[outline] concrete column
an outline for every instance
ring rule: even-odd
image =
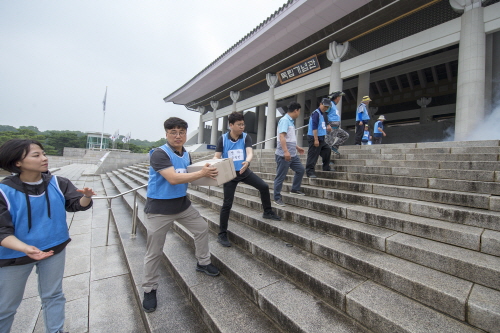
[[[222,134],[226,133],[228,128],[228,116],[225,116],[221,119],[223,119],[222,124]]]
[[[266,116],[265,118],[266,107],[265,105],[262,105],[258,106],[258,121],[257,138],[257,142],[265,141],[264,140],[265,136]],[[257,147],[260,148],[262,147]]]
[[[340,68],[341,59],[348,53],[349,49],[349,42],[345,42],[344,44],[340,44],[334,41],[329,44],[329,48],[327,52],[327,58],[332,61],[330,78],[330,85],[329,89],[330,93],[336,91],[342,91],[343,81],[341,77]],[[339,111],[339,115],[341,115],[342,100],[341,98],[337,105],[337,109],[341,111]]]
[[[431,104],[432,98],[429,98],[423,97],[417,100],[417,104],[421,107],[420,112],[420,124],[424,124],[429,122],[429,119],[427,118],[426,109],[427,105]]]
[[[297,101],[301,106],[301,111],[299,116],[295,121],[295,123],[296,129],[305,125],[304,122],[305,106],[306,96],[305,92],[302,92],[297,95]],[[297,145],[301,146],[302,148],[304,144],[303,141],[303,137],[304,133],[307,133],[307,128],[303,129],[301,129],[297,131]]]
[[[268,106],[265,140],[269,139],[275,136],[276,130],[276,102],[274,93],[274,89],[278,81],[278,77],[274,74],[268,73],[266,76],[267,83],[269,87],[268,98]],[[265,149],[270,149],[275,148],[275,144],[276,140],[270,140],[265,143]]]
[[[450,0],[450,4],[456,12],[462,13],[461,22],[458,68],[457,79],[457,95],[455,129],[455,141],[467,140],[468,137],[478,124],[483,120],[485,113],[484,107],[485,103],[485,77],[486,55],[486,38],[484,26],[484,10],[481,4],[486,0]]]
[[[359,74],[358,81],[357,105],[356,106],[360,104],[363,96],[369,96],[370,94],[370,72],[366,72],[366,73]]]
[[[212,145],[216,145],[218,137],[218,120],[216,116],[216,111],[218,107],[219,103],[219,101],[211,101],[210,104],[213,110],[212,127],[211,135],[211,139],[210,144]]]
[[[197,141],[199,144],[204,143],[204,122],[202,119],[203,115],[205,112],[205,107],[203,106],[199,106],[197,109],[200,115],[199,124],[198,135],[198,139]]]
[[[240,91],[230,91],[230,98],[231,98],[233,102],[232,107],[232,111],[234,112],[238,111],[237,110],[236,104],[240,96]]]

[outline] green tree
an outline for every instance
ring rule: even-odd
[[[64,147],[79,148],[85,148],[85,137],[78,137],[77,133],[71,132],[51,131],[47,138],[46,143],[51,146],[55,149],[58,155],[63,155]]]
[[[0,132],[4,132],[9,131],[15,132],[18,130],[14,127],[9,125],[0,125]]]
[[[40,132],[38,128],[34,126],[21,126],[20,125],[19,130],[23,129],[27,129],[32,131],[38,134],[42,134],[42,132]]]
[[[20,129],[14,132],[0,132],[0,145],[11,139],[30,139],[39,141],[43,143],[45,139],[45,136],[37,133],[29,129]]]

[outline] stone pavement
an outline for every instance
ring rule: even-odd
[[[67,214],[67,219],[71,240],[67,248],[65,275],[63,281],[64,292],[67,300],[65,330],[72,333],[89,332],[146,332],[132,288],[129,269],[126,265],[114,225],[111,222],[109,245],[105,247],[107,216],[108,212],[105,200],[95,200],[93,208],[87,211]],[[41,313],[41,304],[38,295],[36,274],[34,269],[26,287],[23,301],[18,309],[11,333],[44,333],[43,317]],[[61,168],[53,173],[68,178],[79,188],[86,186],[92,187],[99,197],[105,195],[100,177],[94,176],[82,176],[89,164],[72,164]]]

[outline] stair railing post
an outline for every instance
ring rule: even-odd
[[[106,246],[108,246],[109,235],[110,223],[112,211],[111,213],[111,206],[112,200],[111,198],[107,200],[108,202],[108,219],[107,224],[106,241]]]
[[[263,144],[261,144],[259,150],[259,173],[262,173],[262,150]]]
[[[137,197],[137,191],[134,191],[134,199],[133,208],[132,221],[132,225],[131,238],[135,238],[136,237],[137,221],[138,208]]]

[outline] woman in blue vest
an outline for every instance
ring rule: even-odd
[[[0,168],[15,174],[7,177],[0,183],[0,332],[5,333],[10,331],[16,311],[22,300],[26,282],[34,266],[38,275],[38,287],[41,299],[46,332],[62,332],[65,318],[65,299],[62,289],[62,282],[65,264],[65,247],[70,241],[66,219],[66,211],[75,212],[89,209],[92,205],[91,197],[95,194],[91,188],[77,189],[68,179],[51,175],[48,171],[48,160],[42,146],[38,141],[17,139],[8,141],[0,147]]]

